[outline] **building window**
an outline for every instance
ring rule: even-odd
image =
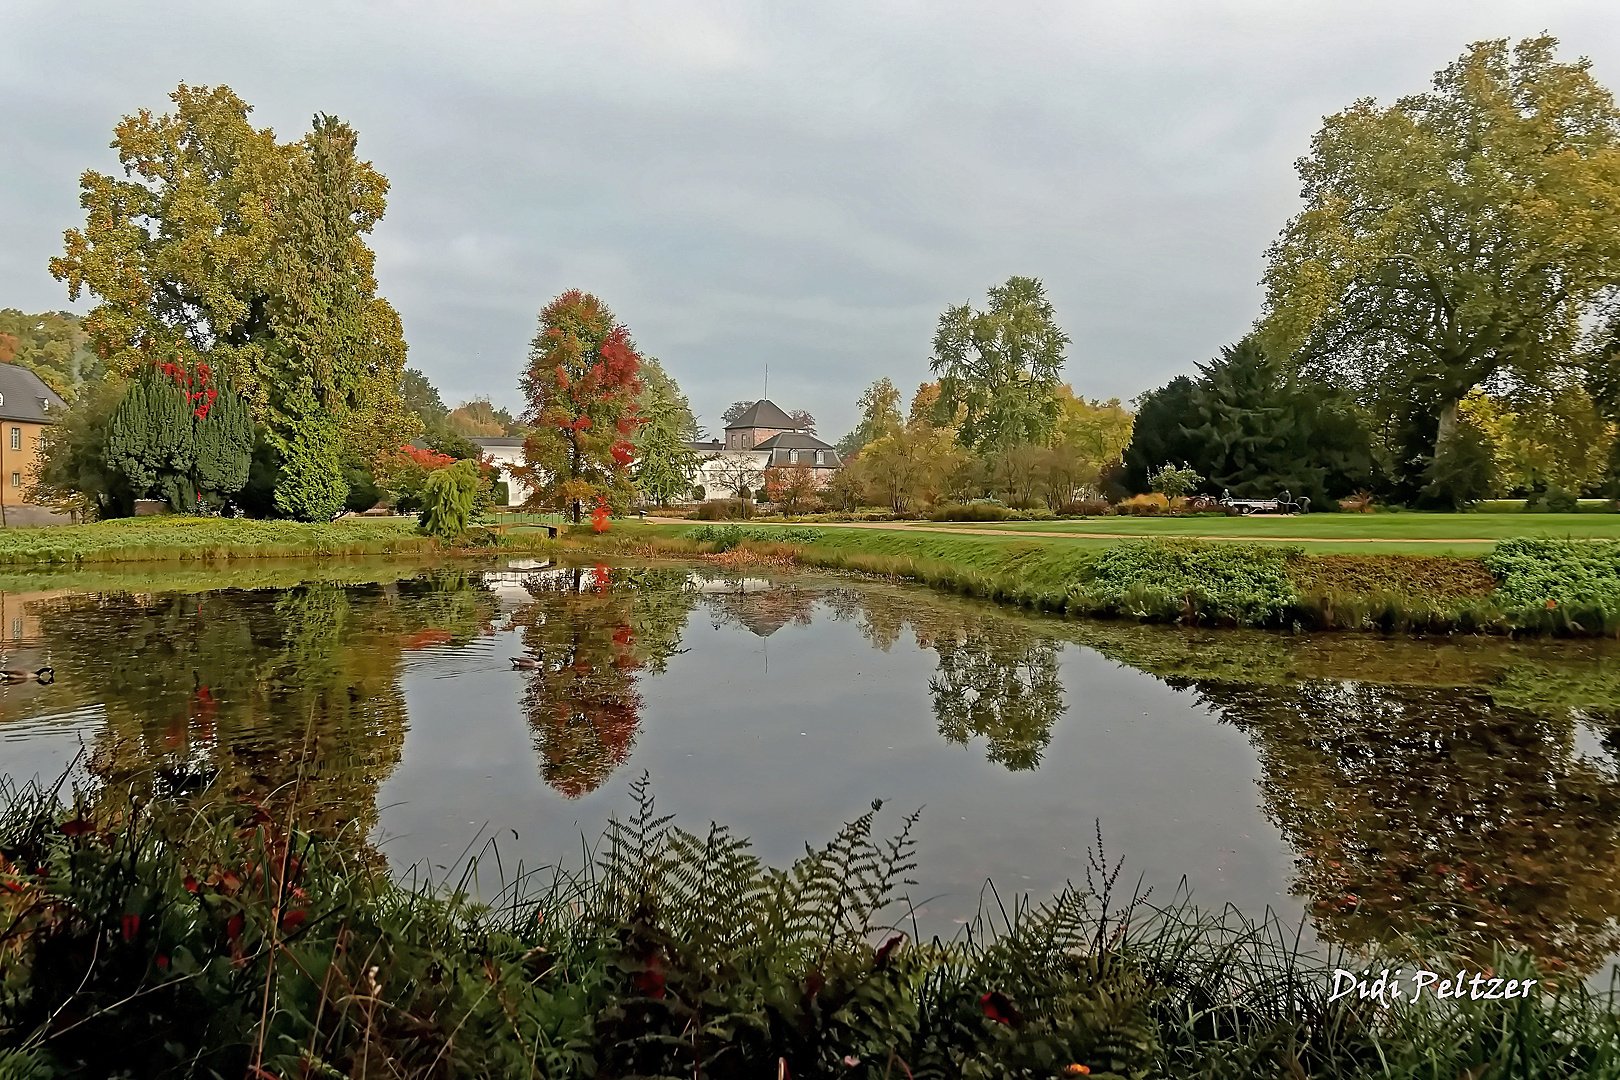
[[[799,452],[796,450],[789,450],[789,464],[794,465],[798,464],[799,458]]]
[[[19,451],[22,447],[22,433],[20,427],[13,426],[10,430],[10,449]]]
[[[10,476],[10,486],[14,488],[20,488],[20,473],[16,471],[13,471]]]
[[[21,640],[24,635],[24,621],[21,617],[12,619],[11,628],[11,636],[13,640]]]
[[[825,451],[818,450],[816,453],[816,465],[823,466],[826,464],[826,456]]]

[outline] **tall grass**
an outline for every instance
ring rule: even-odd
[[[1620,1074],[1620,1039],[1612,998],[1572,984],[1517,1002],[1425,1002],[1384,1010],[1353,995],[1331,1002],[1329,970],[1349,958],[1311,956],[1278,920],[1202,914],[1182,898],[1161,908],[1116,892],[1121,869],[1093,846],[1085,884],[1040,903],[987,890],[982,914],[952,940],[922,939],[907,912],[916,815],[886,839],[875,830],[878,804],[788,868],[767,868],[723,825],[688,833],[657,812],[643,777],[628,818],[612,823],[590,862],[571,871],[520,872],[487,904],[470,898],[471,863],[456,882],[400,882],[341,842],[318,842],[248,806],[232,816],[159,807],[63,805],[38,790],[8,794],[0,820],[0,1075],[11,1077],[801,1077],[1212,1077],[1576,1077]],[[1499,972],[1530,974],[1525,958],[1501,957]]]

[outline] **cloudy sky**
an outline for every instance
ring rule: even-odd
[[[774,401],[815,412],[828,438],[848,430],[861,388],[883,374],[908,389],[924,378],[937,314],[1015,273],[1043,278],[1072,341],[1066,378],[1084,395],[1131,397],[1210,356],[1256,317],[1263,249],[1297,205],[1293,166],[1322,117],[1359,97],[1415,93],[1471,40],[1554,32],[1568,57],[1589,55],[1601,80],[1620,89],[1620,8],[1610,0],[1429,0],[1065,3],[845,0],[565,2],[276,0],[272,3],[0,0],[0,238],[0,305],[41,311],[67,305],[44,265],[79,218],[76,176],[116,165],[107,143],[117,117],[141,107],[161,109],[176,83],[231,85],[284,140],[299,137],[316,110],[339,115],[359,128],[362,149],[393,182],[389,212],[374,235],[382,290],[403,313],[412,364],[426,370],[451,405],[478,394],[517,408],[516,380],[540,306],[568,286],[597,292],[680,382],[711,430],[727,402],[760,396],[766,364]]]

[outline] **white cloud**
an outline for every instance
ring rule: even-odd
[[[0,28],[13,62],[0,70],[0,123],[10,155],[0,213],[13,226],[0,253],[0,304],[40,308],[64,303],[43,266],[77,216],[77,172],[114,164],[106,143],[118,114],[162,105],[176,82],[227,82],[257,106],[257,119],[291,138],[317,109],[346,117],[395,188],[376,239],[382,288],[403,312],[413,357],[456,401],[483,392],[511,405],[537,308],[570,285],[596,289],[684,384],[711,422],[726,402],[755,393],[768,360],[775,398],[816,412],[831,435],[849,426],[861,387],[880,374],[911,385],[923,376],[934,316],[1014,272],[1044,277],[1074,342],[1069,375],[1084,394],[1131,396],[1213,354],[1257,314],[1262,250],[1295,206],[1293,165],[1323,115],[1357,98],[1416,92],[1471,39],[1552,31],[1620,88],[1620,23],[1603,0],[1550,2],[1082,2],[521,0],[398,3],[215,2],[45,4],[0,1]]]

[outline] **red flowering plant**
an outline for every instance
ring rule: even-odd
[[[644,422],[635,402],[642,388],[639,373],[641,360],[627,329],[617,323],[611,311],[593,295],[571,289],[552,301],[541,313],[539,330],[531,345],[529,365],[521,379],[529,404],[524,418],[536,427],[524,444],[525,464],[513,471],[535,491],[529,505],[567,510],[578,524],[586,506],[594,506],[593,527],[606,528],[606,517],[626,505],[632,491],[630,470],[636,456],[632,439]]]

